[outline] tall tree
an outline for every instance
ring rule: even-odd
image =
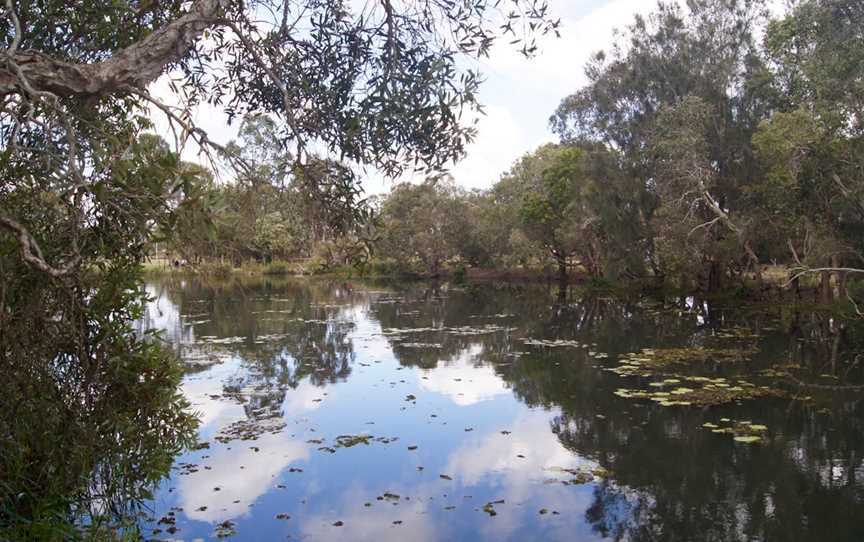
[[[27,378],[46,386],[39,397],[58,398],[57,417],[41,417],[41,436],[77,422],[82,402],[79,396],[63,393],[63,387],[108,382],[115,371],[126,371],[129,386],[154,365],[165,369],[168,358],[145,344],[128,326],[143,295],[138,286],[139,267],[157,223],[170,224],[171,203],[187,173],[175,153],[152,153],[140,135],[152,127],[151,112],[169,120],[179,148],[188,140],[245,174],[261,173],[236,149],[216,145],[193,121],[192,108],[205,102],[236,119],[260,114],[272,120],[273,144],[302,167],[310,164],[310,149],[326,152],[327,157],[376,167],[390,176],[409,168],[439,170],[460,156],[474,131],[460,122],[462,110],[476,108],[477,73],[462,69],[461,57],[486,55],[501,34],[520,41],[525,55],[534,52],[534,35],[557,30],[544,0],[454,2],[450,0],[374,1],[356,10],[346,0],[231,0],[80,2],[73,8],[63,0],[4,1],[0,20],[0,365],[0,371],[21,376],[23,384],[0,395],[13,403],[28,397]],[[11,443],[23,463],[47,471],[64,457],[34,455],[12,406],[3,403],[1,433],[22,438]],[[21,478],[2,480],[0,502],[13,502],[18,526],[33,520],[37,504],[18,495],[40,497],[25,471]],[[61,509],[49,517],[74,519],[74,483],[68,492],[49,496]],[[155,424],[179,406],[170,385],[153,415]],[[149,89],[162,76],[179,106],[159,100]],[[23,538],[40,539],[34,530]]]
[[[670,168],[670,156],[661,150],[672,143],[671,135],[688,123],[697,132],[702,174],[712,178],[699,198],[707,209],[722,212],[703,217],[712,224],[696,231],[713,237],[704,247],[723,245],[727,238],[739,239],[738,252],[753,267],[755,254],[749,247],[750,237],[736,222],[736,214],[743,209],[742,190],[758,176],[758,166],[750,148],[750,137],[775,104],[770,75],[758,49],[755,35],[766,14],[763,0],[690,1],[685,8],[676,3],[661,2],[648,18],[638,16],[610,51],[596,53],[586,68],[589,85],[562,101],[551,123],[565,141],[584,139],[598,141],[622,152],[627,170],[657,196],[656,204],[666,209],[654,217],[654,224],[668,233],[689,213],[689,207],[677,205],[682,194],[662,187],[681,181],[681,168]],[[740,259],[729,251],[721,258],[720,252],[704,257],[709,274],[723,273]],[[649,255],[658,273],[660,265],[658,252],[649,246]],[[686,151],[686,139],[676,139]],[[677,169],[677,181],[667,178]],[[700,103],[698,116],[692,104]],[[665,143],[658,145],[658,137],[664,138]],[[692,177],[691,184],[700,182]]]

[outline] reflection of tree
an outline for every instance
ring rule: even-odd
[[[706,412],[624,403],[611,395],[615,378],[586,368],[585,362],[550,368],[548,355],[545,363],[528,360],[514,367],[513,388],[529,402],[559,406],[562,412],[550,425],[564,446],[581,456],[593,458],[612,473],[612,479],[594,487],[594,502],[585,515],[598,533],[615,540],[671,540],[680,539],[719,540],[813,540],[830,531],[839,540],[860,539],[863,527],[857,512],[864,498],[856,472],[861,472],[864,428],[864,405],[859,394],[831,397],[831,410],[838,413],[835,421],[817,413],[817,408],[796,403],[752,404]],[[723,416],[757,420],[783,436],[765,446],[751,447],[736,445],[730,438],[714,435],[702,427],[703,422]],[[764,363],[778,360],[778,354],[788,352],[786,343],[770,337],[760,341]]]
[[[670,540],[812,539],[830,532],[838,539],[864,539],[856,513],[864,498],[860,477],[864,467],[864,405],[857,390],[803,390],[820,398],[818,406],[776,399],[708,410],[665,408],[618,398],[611,391],[625,384],[621,377],[599,369],[605,362],[590,355],[589,351],[608,353],[612,357],[646,348],[711,346],[726,340],[731,345],[756,346],[760,353],[749,363],[730,369],[751,377],[774,364],[800,363],[802,376],[827,373],[841,377],[829,381],[841,385],[860,379],[861,331],[843,327],[825,316],[788,313],[782,308],[759,311],[728,310],[706,301],[685,298],[661,301],[619,302],[608,297],[586,296],[540,285],[450,287],[415,283],[368,297],[333,282],[268,282],[217,294],[186,287],[181,304],[183,313],[195,313],[206,305],[212,321],[195,327],[195,335],[238,336],[243,340],[219,347],[243,359],[243,368],[225,388],[243,397],[249,419],[280,416],[286,394],[304,380],[320,386],[349,377],[355,348],[350,339],[353,316],[346,307],[367,302],[400,364],[427,368],[471,354],[473,363],[489,365],[527,405],[553,408],[557,413],[549,427],[565,448],[606,468],[612,474],[593,488],[593,501],[585,516],[599,535],[615,540]],[[703,428],[702,423],[724,417],[756,420],[781,437],[762,446],[743,446]],[[576,340],[580,347],[548,348],[525,345],[524,338]],[[756,335],[735,335],[736,328],[756,331]],[[708,372],[729,370],[711,365],[699,368]],[[436,344],[435,348],[412,347],[405,343]]]
[[[748,366],[735,368],[749,375],[778,363],[799,363],[806,374],[830,373],[848,379],[861,378],[855,359],[862,352],[858,329],[844,329],[824,316],[786,313],[784,308],[756,311],[727,310],[707,301],[683,298],[662,302],[621,303],[608,298],[582,297],[573,292],[560,296],[554,288],[526,286],[504,291],[489,287],[445,291],[415,287],[404,290],[398,302],[372,305],[383,328],[440,328],[388,339],[401,364],[431,367],[482,346],[474,361],[489,364],[525,403],[561,409],[549,426],[565,447],[577,455],[595,460],[612,474],[593,488],[593,501],[585,516],[599,535],[615,540],[731,540],[754,539],[812,540],[831,532],[836,540],[864,539],[859,513],[864,496],[860,474],[864,468],[864,403],[854,389],[842,396],[834,390],[816,406],[776,400],[710,410],[670,409],[630,402],[612,395],[622,379],[596,367],[599,363],[587,350],[617,355],[646,347],[683,346],[698,347],[717,343],[717,334],[746,328],[756,335],[728,338],[730,345],[756,345],[760,353]],[[713,434],[701,425],[722,416],[756,420],[782,436],[776,442],[754,447],[735,444],[730,437]],[[519,340],[524,337],[575,340],[585,348],[526,348]],[[478,326],[486,322],[503,323],[514,331],[464,336],[445,331],[462,326]],[[405,348],[399,344],[406,341],[440,344],[436,349]],[[497,314],[513,315],[501,320],[477,318]],[[827,403],[833,415],[817,413]]]
[[[330,321],[301,322],[285,327],[286,331],[278,341],[269,341],[250,347],[240,348],[238,353],[243,357],[245,370],[228,381],[224,387],[226,393],[244,401],[247,415],[258,418],[282,415],[281,406],[289,389],[295,389],[304,379],[317,386],[325,386],[348,378],[354,358],[353,344],[347,336],[354,327],[350,322]]]
[[[5,372],[0,387],[0,540],[40,540],[71,539],[76,524],[96,528],[129,518],[136,505],[145,500],[158,481],[167,475],[174,457],[182,448],[193,443],[196,422],[178,392],[181,370],[176,361],[152,343],[127,341],[128,335],[117,334],[102,341],[97,352],[87,363],[71,364],[60,353],[53,363],[45,363],[40,359],[19,359],[15,370]]]
[[[192,280],[182,288],[169,289],[181,313],[195,315],[204,323],[195,326],[196,343],[178,345],[180,352],[207,349],[221,357],[233,356],[242,359],[242,369],[225,383],[224,392],[242,402],[249,418],[260,419],[282,415],[281,406],[289,390],[297,387],[304,379],[319,387],[347,379],[354,359],[354,347],[349,335],[355,325],[342,314],[343,309],[359,301],[349,284],[333,282],[264,279],[220,284],[208,284]],[[237,339],[228,344],[211,344],[199,338],[205,336]],[[185,334],[173,334],[178,337],[187,338]]]

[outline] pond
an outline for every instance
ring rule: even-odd
[[[188,279],[151,283],[144,325],[159,329],[189,367],[181,388],[200,417],[199,446],[176,457],[170,477],[161,483],[142,521],[144,535],[153,539],[310,540],[803,540],[864,540],[864,391],[861,365],[864,337],[856,328],[827,314],[799,312],[781,305],[728,309],[693,299],[624,301],[542,285],[397,283],[330,280],[264,280],[210,288]]]

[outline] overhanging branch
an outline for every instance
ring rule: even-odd
[[[229,0],[196,0],[187,13],[152,33],[140,41],[115,53],[111,58],[101,62],[89,64],[80,64],[57,60],[36,51],[11,49],[0,54],[0,94],[27,91],[22,80],[22,75],[31,88],[41,92],[49,92],[59,97],[82,96],[103,96],[118,92],[122,87],[144,88],[162,74],[166,66],[180,60],[190,52],[205,30],[218,24],[217,18],[229,4]]]
[[[79,264],[81,260],[81,256],[77,253],[66,263],[60,267],[54,267],[47,263],[39,246],[26,227],[14,220],[1,214],[0,217],[0,227],[10,231],[17,239],[22,260],[34,267],[54,278],[61,278],[71,273]]]

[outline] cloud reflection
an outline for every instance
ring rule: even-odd
[[[497,396],[510,393],[506,384],[494,371],[491,366],[478,364],[477,359],[482,352],[483,348],[482,344],[474,344],[468,349],[459,354],[455,359],[440,363],[436,368],[421,371],[423,377],[419,382],[420,387],[425,390],[439,393],[448,397],[458,406],[467,406],[492,399]]]

